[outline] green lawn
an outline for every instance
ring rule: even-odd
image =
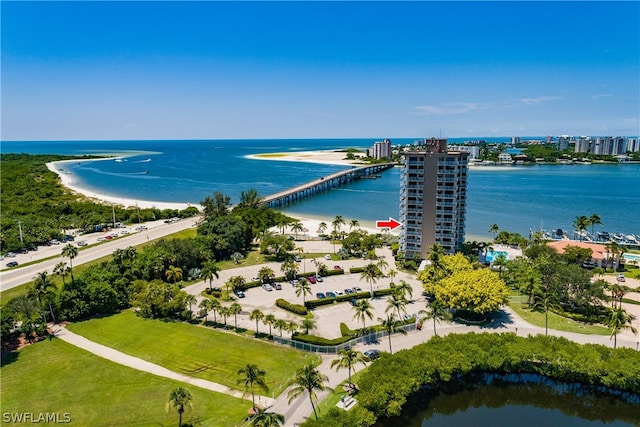
[[[263,341],[186,323],[146,319],[136,316],[131,310],[112,316],[68,325],[68,329],[91,340],[184,374],[213,381],[234,388],[242,390],[242,386],[237,383],[238,376],[237,371],[248,364],[255,364],[266,372],[266,380],[271,392],[277,396],[283,389],[296,370],[311,361],[319,363],[319,356]]]
[[[2,413],[60,413],[61,420],[66,412],[71,418],[71,426],[175,426],[178,422],[178,414],[173,410],[166,412],[166,404],[170,391],[180,386],[189,390],[193,397],[193,407],[185,413],[183,421],[196,425],[225,426],[241,425],[250,405],[250,401],[245,401],[132,369],[116,364],[59,340],[55,339],[28,346],[6,357],[0,370],[2,378],[1,389]]]
[[[548,317],[548,327],[555,330],[585,334],[606,335],[610,333],[606,327],[581,323],[565,317],[549,312]],[[545,314],[542,312],[537,312],[526,308],[527,297],[522,295],[514,295],[513,292],[510,298],[509,306],[521,317],[526,321],[536,326],[545,328]]]

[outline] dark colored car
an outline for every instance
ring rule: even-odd
[[[342,267],[338,265],[335,265],[334,268],[334,270],[342,270]]]
[[[380,357],[381,351],[377,349],[372,349],[364,352],[363,354],[366,358],[370,360],[374,360]]]
[[[322,299],[326,298],[326,295],[324,294],[325,293],[320,292],[316,293],[316,295],[317,300],[318,299]]]
[[[245,293],[243,291],[239,290],[237,290],[236,292],[235,290],[235,295],[239,298],[245,298]]]
[[[326,297],[331,298],[336,298],[336,294],[334,292],[328,291],[330,292],[326,292]]]
[[[315,276],[308,276],[307,279],[309,283],[314,284],[316,283],[316,279]]]
[[[344,293],[347,294],[352,294],[355,292],[351,289],[349,288],[345,288],[347,289],[344,289]]]
[[[14,261],[12,261],[8,263],[7,262],[6,267],[8,267],[10,268],[18,266],[18,262]]]

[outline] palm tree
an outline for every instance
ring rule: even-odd
[[[422,319],[433,319],[433,325],[434,335],[437,335],[436,322],[439,323],[449,315],[445,308],[438,300],[432,302],[427,306],[426,310],[421,310],[417,313],[424,318]]]
[[[305,296],[312,293],[312,291],[311,287],[309,283],[305,278],[301,278],[295,286],[295,292],[298,297],[302,294],[303,300],[303,306],[305,303]]]
[[[388,263],[384,258],[380,258],[376,264],[376,265],[380,271],[382,277],[383,275],[384,277],[384,272],[388,267]]]
[[[277,427],[282,426],[285,420],[284,416],[280,414],[272,412],[266,412],[262,409],[257,409],[256,414],[252,417],[251,422],[251,427]]]
[[[210,303],[209,308],[214,314],[214,323],[218,324],[217,323],[217,313],[219,313],[222,306],[220,302],[216,299],[211,299],[209,305]]]
[[[589,217],[589,222],[592,228],[592,236],[594,236],[594,229],[595,225],[603,225],[601,217],[596,212]]]
[[[610,336],[614,338],[614,348],[618,347],[617,346],[617,335],[621,329],[629,329],[635,334],[637,334],[637,329],[632,326],[633,316],[629,315],[627,312],[620,308],[611,309],[611,313],[609,318],[607,324],[611,333]]]
[[[264,378],[266,374],[264,370],[258,368],[257,365],[248,364],[243,368],[239,369],[237,373],[243,377],[238,380],[238,383],[244,383],[244,390],[243,397],[249,387],[252,398],[252,408],[255,412],[256,407],[255,402],[255,398],[254,387],[258,387],[267,393],[269,390]]]
[[[207,298],[205,298],[199,303],[198,307],[205,312],[205,322],[209,321],[208,320],[208,312],[211,308],[211,305],[212,301]]]
[[[187,294],[186,298],[185,296],[185,301],[189,306],[189,311],[192,311],[192,305],[197,303],[197,301],[196,297],[192,294]]]
[[[315,322],[312,318],[308,317],[307,317],[303,319],[301,323],[301,328],[305,329],[306,331],[306,335],[310,334],[309,333],[309,330],[315,328],[316,325]]]
[[[333,229],[336,234],[340,231],[342,226],[346,224],[344,219],[341,215],[337,215],[332,222],[332,225]]]
[[[259,270],[258,274],[258,278],[259,276],[261,282],[264,283],[268,282],[275,277],[275,273],[272,268],[267,267],[263,267]]]
[[[320,234],[324,234],[327,228],[327,224],[324,222],[320,222],[319,226],[318,227],[317,232]]]
[[[276,329],[280,331],[280,337],[282,337],[282,331],[287,328],[287,321],[282,319],[276,319],[273,323],[273,324]]]
[[[298,330],[299,326],[295,321],[288,321],[287,324],[286,330],[288,330],[292,334],[291,338],[293,338],[294,335],[297,330]]]
[[[53,270],[53,273],[57,275],[61,276],[63,282],[63,286],[66,284],[65,281],[66,274],[69,273],[70,269],[67,266],[65,262],[60,262],[55,265],[55,266]]]
[[[381,273],[378,267],[374,264],[371,263],[364,267],[361,273],[360,280],[365,280],[370,284],[370,289],[371,299],[374,295],[373,289],[373,285],[377,280],[377,279],[381,277]]]
[[[285,275],[285,277],[289,280],[290,280],[294,279],[296,275],[299,270],[299,266],[297,262],[296,262],[292,259],[288,259],[284,261],[283,261],[281,265],[281,270]]]
[[[378,319],[382,324],[383,329],[387,332],[388,336],[390,353],[393,354],[391,344],[391,333],[398,332],[405,336],[408,333],[403,329],[399,329],[400,323],[394,319],[393,315],[386,314],[388,316],[384,319],[379,317]]]
[[[393,269],[391,269],[387,272],[387,276],[391,279],[391,283],[393,283],[394,278],[396,277],[398,273],[397,270]]]
[[[255,320],[256,324],[256,337],[259,333],[258,326],[258,321],[263,319],[265,317],[264,313],[260,310],[258,309],[254,309],[250,314],[249,319],[251,320]]]
[[[51,301],[55,294],[54,292],[56,288],[52,282],[46,271],[44,271],[37,274],[30,291],[36,298],[41,308],[45,302],[48,304],[50,314],[53,322],[55,323],[55,317],[52,308]],[[46,323],[46,317],[43,311],[42,318]]]
[[[66,245],[62,248],[61,256],[69,258],[70,262],[70,270],[72,281],[74,280],[73,273],[73,267],[72,262],[74,258],[78,255],[78,248],[73,245],[73,244],[70,243]]]
[[[272,314],[266,314],[263,320],[263,323],[267,325],[269,325],[269,336],[273,337],[272,336],[272,330],[271,328],[274,323],[276,320],[275,316]]]
[[[494,237],[494,241],[496,238],[496,236],[499,231],[499,227],[497,223],[496,225],[495,223],[490,226],[489,231],[491,233],[493,233]]]
[[[218,310],[218,311],[222,317],[223,315],[225,329],[227,325],[227,317],[231,315],[232,314],[229,306],[221,306]]]
[[[408,300],[412,299],[413,291],[413,287],[407,282],[401,279],[400,283],[393,288],[395,293]],[[405,298],[408,294],[409,298]]]
[[[297,238],[297,233],[302,231],[304,228],[304,227],[302,223],[303,222],[297,221],[291,225],[291,229],[294,233],[296,238]]]
[[[214,276],[217,280],[219,278],[219,274],[220,270],[214,261],[206,261],[201,272],[201,278],[209,281],[209,291],[212,292],[212,282]]]
[[[401,318],[400,310],[406,313],[406,308],[407,300],[402,296],[396,293],[392,293],[387,299],[387,306],[385,310],[385,313],[396,311],[399,319]]]
[[[352,385],[351,372],[354,368],[357,363],[361,363],[366,365],[367,360],[361,352],[356,351],[352,349],[343,349],[338,352],[340,358],[336,359],[331,362],[331,368],[336,367],[336,371],[342,368],[348,368],[348,382],[350,386]]]
[[[192,407],[192,402],[191,404],[192,397],[191,393],[187,390],[181,387],[178,387],[171,392],[169,400],[167,403],[167,413],[170,408],[176,408],[179,415],[179,422],[178,427],[182,427],[182,415],[185,411],[185,407]]]
[[[534,301],[532,308],[537,311],[544,311],[545,315],[545,335],[548,335],[548,313],[550,309],[557,306],[557,299],[555,294],[550,290],[548,285],[544,285],[538,287],[535,292]]]
[[[353,317],[355,319],[361,320],[363,323],[363,330],[366,328],[365,321],[367,317],[371,320],[373,319],[373,313],[372,311],[373,307],[369,300],[363,299],[359,299],[353,307],[355,313]]]
[[[581,242],[583,239],[584,230],[589,226],[589,218],[583,215],[583,216],[576,217],[576,218],[573,223],[574,227],[578,230]]]
[[[182,280],[183,274],[182,268],[171,265],[170,265],[165,273],[167,280],[171,280],[175,284],[177,281]]]
[[[355,229],[353,228],[358,229],[360,228],[360,224],[358,220],[356,219],[352,219],[350,223],[350,230]]]
[[[236,302],[234,302],[229,308],[229,313],[233,315],[234,317],[235,329],[237,330],[238,329],[237,324],[237,315],[241,313],[242,311],[242,307]]]
[[[316,420],[318,419],[316,408],[316,403],[318,402],[317,391],[333,390],[324,384],[324,383],[328,381],[328,377],[320,373],[313,364],[309,364],[296,371],[291,389],[288,392],[288,403],[292,403],[290,402],[307,391],[311,403]]]

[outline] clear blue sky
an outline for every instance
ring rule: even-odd
[[[388,138],[538,135],[636,135],[640,134],[640,2],[314,2],[1,2],[1,61],[2,140],[116,139],[323,138],[345,137]]]

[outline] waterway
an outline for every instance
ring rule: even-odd
[[[454,382],[441,386],[437,391],[431,390],[413,398],[407,405],[402,416],[378,422],[375,427],[439,427],[486,426],[551,427],[555,426],[572,427],[615,426],[615,427],[640,425],[640,396],[636,396],[634,401],[601,392],[594,393],[587,391],[577,384],[558,383],[543,377],[531,375],[525,383],[516,383],[494,379],[490,383],[482,382],[473,384],[460,382]]]

